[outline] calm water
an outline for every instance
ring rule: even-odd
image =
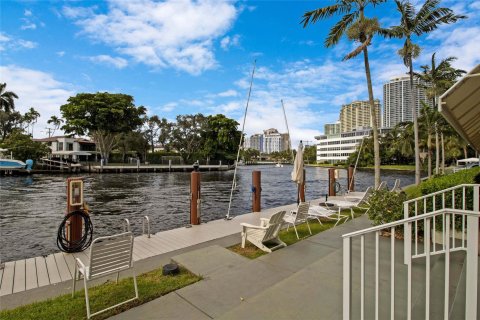
[[[85,176],[85,199],[93,212],[91,216],[94,226],[94,237],[116,233],[123,230],[122,219],[129,218],[134,234],[141,235],[142,217],[146,215],[150,216],[152,233],[183,226],[189,223],[189,203],[190,173],[181,173],[97,174]],[[66,176],[33,175],[24,177],[0,177],[0,258],[2,262],[49,254],[58,251],[56,244],[57,229],[63,218],[66,207]],[[262,174],[262,208],[268,208],[297,202],[296,185],[290,180],[291,166],[280,168],[269,166],[246,166],[238,168],[237,177],[237,188],[234,192],[231,214],[233,216],[251,212],[251,179],[253,170],[260,170]],[[209,221],[223,218],[227,212],[231,187],[234,171],[226,172],[202,172],[202,221]],[[308,167],[307,172],[307,200],[322,197],[327,191],[327,169]],[[382,180],[386,180],[391,188],[395,178],[400,178],[403,186],[414,182],[414,176],[410,173],[383,172]],[[373,183],[373,171],[356,171],[356,190],[361,191]],[[340,170],[340,182],[343,188],[346,184],[346,170]]]

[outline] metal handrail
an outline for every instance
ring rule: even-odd
[[[379,231],[393,227],[400,226],[406,223],[422,220],[441,214],[445,213],[462,214],[474,216],[480,216],[480,212],[466,210],[456,209],[444,208],[424,214],[410,217],[405,219],[400,220],[369,228],[357,231],[342,235],[343,238],[350,238],[374,232]]]
[[[124,225],[124,232],[130,232],[131,230],[129,219],[125,218],[123,219]]]
[[[445,189],[435,192],[412,199],[405,201],[404,204],[409,204],[416,201],[424,199],[441,194],[451,191],[461,188],[466,187],[472,187],[479,186],[479,184],[462,184],[457,186],[456,186]]]
[[[147,237],[150,238],[150,220],[148,216],[144,216],[142,222],[142,234],[145,234],[145,222],[147,222]]]

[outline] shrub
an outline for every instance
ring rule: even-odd
[[[373,193],[369,199],[370,208],[368,212],[369,219],[372,220],[374,225],[378,225],[387,223],[403,219],[403,203],[406,199],[406,194],[402,192],[402,193],[391,192],[387,190],[378,190],[373,192]]]

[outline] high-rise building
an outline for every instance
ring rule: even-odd
[[[245,148],[250,148],[256,150],[257,150],[262,153],[263,153],[263,135],[261,134],[255,134],[245,140],[248,140],[248,143],[245,143]]]
[[[369,101],[356,101],[342,106],[340,113],[340,128],[341,132],[350,132],[359,128],[371,128],[372,126],[370,114],[370,106]],[[378,99],[374,101],[375,108],[375,112],[377,119],[377,126],[380,127],[380,102]]]
[[[404,76],[393,77],[388,83],[384,84],[383,89],[384,110],[383,111],[383,126],[389,128],[393,127],[401,122],[409,121],[413,121],[413,115],[411,105],[411,100],[410,79],[408,75],[402,75]],[[421,86],[422,82],[418,78],[414,78],[414,82],[416,90],[416,102],[415,104],[417,115],[422,107],[422,101],[426,103],[428,106],[432,107],[432,103],[426,96],[425,91]]]
[[[267,154],[269,154],[273,152],[277,152],[282,151],[283,146],[283,142],[282,135],[275,129],[271,128],[271,129],[264,130],[263,148],[263,152]]]
[[[335,122],[337,123],[328,123],[324,125],[324,134],[327,135],[331,135],[340,133],[340,121]]]

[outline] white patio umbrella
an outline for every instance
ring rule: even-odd
[[[298,187],[297,199],[297,203],[299,202],[300,188],[301,186],[304,182],[304,169],[303,150],[303,146],[302,141],[300,141],[295,158],[294,163],[293,170],[291,174],[292,181],[296,182]]]

